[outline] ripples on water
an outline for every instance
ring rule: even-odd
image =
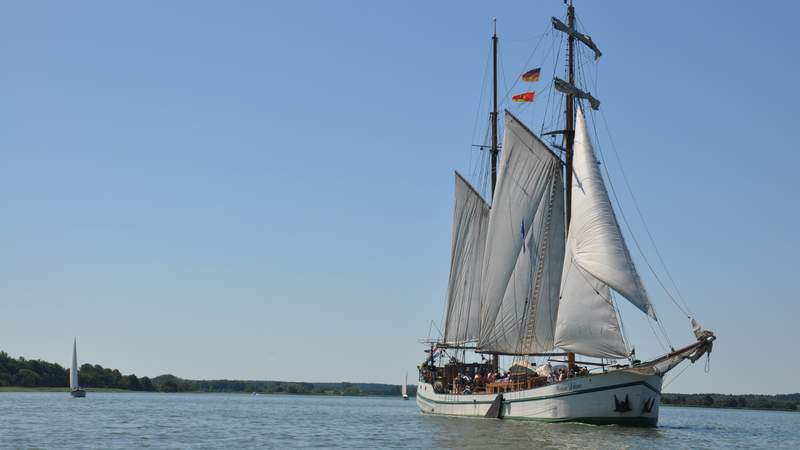
[[[394,448],[513,449],[522,448],[545,449],[643,448],[686,449],[737,448],[800,449],[800,413],[662,407],[659,428],[644,429],[574,424],[548,424],[532,422],[424,416],[418,412],[413,399],[266,395],[202,394],[101,393],[90,392],[86,399],[71,399],[67,393],[0,393],[0,448],[295,448]]]

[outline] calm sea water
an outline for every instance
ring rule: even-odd
[[[0,393],[0,448],[93,448],[102,449],[133,448],[451,448],[455,449],[540,448],[565,449],[623,448],[698,449],[726,448],[755,449],[800,449],[800,413],[663,407],[659,426],[656,430],[573,424],[549,424],[530,422],[423,416],[417,410],[413,399],[265,395],[205,394],[91,393],[84,399],[72,399],[65,393]]]

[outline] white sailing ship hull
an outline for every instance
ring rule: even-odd
[[[500,414],[501,418],[536,420],[548,422],[579,422],[597,424],[612,424],[655,427],[658,420],[661,389],[663,378],[657,375],[645,375],[622,369],[605,373],[574,378],[559,383],[527,390],[504,393]],[[498,394],[455,395],[435,393],[431,384],[419,381],[416,398],[417,404],[423,413],[439,415],[485,417]]]

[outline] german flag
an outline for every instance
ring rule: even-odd
[[[531,91],[523,93],[512,96],[512,100],[515,102],[534,102],[535,92]]]
[[[527,72],[522,75],[522,80],[526,82],[534,82],[539,81],[540,75],[540,68],[536,68]]]

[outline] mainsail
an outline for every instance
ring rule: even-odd
[[[74,340],[73,348],[72,363],[70,374],[70,390],[75,390],[79,388],[78,377],[77,355],[76,348],[76,340]]]
[[[596,357],[623,357],[627,353],[611,296],[610,288],[617,292],[655,320],[655,313],[631,258],[612,208],[589,137],[582,109],[578,107],[574,144],[571,220],[568,235],[562,278],[561,297],[555,336],[555,345],[565,350]]]
[[[452,244],[447,310],[445,326],[445,342],[449,344],[460,344],[477,339],[480,327],[480,293],[481,275],[489,213],[489,207],[481,196],[461,175],[455,172],[455,205],[453,219]]]
[[[552,348],[564,247],[563,182],[561,176],[561,162],[539,139],[511,114],[507,112],[503,151],[493,204],[489,216],[487,243],[483,263],[481,293],[481,325],[478,345],[482,350],[503,353],[531,353]]]

